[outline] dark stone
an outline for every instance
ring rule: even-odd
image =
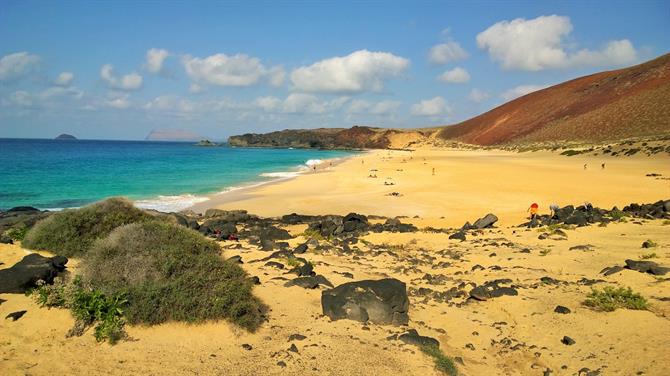
[[[307,262],[303,262],[302,265],[296,267],[290,270],[289,273],[294,273],[299,276],[310,276],[315,274],[313,270],[313,266],[312,264]]]
[[[431,337],[423,336],[419,335],[415,329],[410,329],[406,332],[398,336],[398,340],[402,341],[402,342],[420,347],[426,346],[437,347],[439,348],[440,344],[439,341]]]
[[[287,366],[285,362],[283,361],[278,361],[277,363],[277,367],[278,366],[282,368],[285,368]]]
[[[485,216],[475,221],[475,222],[472,226],[473,228],[478,229],[491,228],[498,221],[498,217],[493,214],[490,213]]]
[[[64,270],[68,259],[62,256],[48,257],[44,257],[36,253],[33,253],[26,256],[20,261],[10,268],[0,270],[0,293],[24,293],[28,290],[36,286],[37,281],[42,280],[48,284],[51,284],[58,273]]]
[[[307,338],[306,336],[297,333],[295,334],[291,334],[288,339],[288,341],[295,341],[293,340],[301,341]]]
[[[650,274],[659,276],[660,275],[665,275],[670,269],[670,268],[661,266],[654,262],[650,261],[638,261],[627,259],[625,261],[626,265],[624,268]]]
[[[269,225],[260,229],[259,235],[261,239],[267,239],[275,241],[278,240],[285,240],[292,239],[292,237],[288,231],[283,229],[278,228],[274,226]]]
[[[308,245],[305,243],[298,245],[293,251],[294,254],[302,254],[306,252],[308,248]]]
[[[269,239],[261,239],[260,243],[261,249],[261,250],[266,251],[272,251],[274,250],[276,246],[275,242]]]
[[[5,235],[0,235],[0,243],[3,244],[13,244],[13,239]]]
[[[449,236],[449,239],[457,239],[463,241],[467,240],[466,239],[466,236],[464,232],[463,231],[459,231]]]
[[[234,263],[243,264],[243,262],[241,256],[237,255],[234,255],[226,260]]]
[[[284,269],[285,266],[281,263],[273,261],[269,261],[264,264],[266,266],[273,267],[279,269]]]
[[[647,240],[642,243],[642,248],[650,248],[654,247],[655,244],[649,240]]]
[[[5,319],[12,319],[12,321],[16,321],[20,319],[27,311],[26,310],[22,310],[20,311],[12,312],[5,317]]]
[[[215,235],[219,239],[228,239],[230,235],[237,234],[238,231],[235,223],[219,218],[215,218],[206,221],[201,225],[199,226],[198,231],[205,235]]]
[[[247,344],[242,344],[242,348],[245,350],[249,351],[253,349],[253,347],[251,345]]]
[[[500,284],[511,283],[511,281],[505,280],[493,280],[476,287],[470,291],[469,296],[477,300],[484,301],[493,298],[500,297],[506,295],[510,296],[514,296],[518,295],[517,290],[511,287],[506,287],[500,286]]]
[[[563,314],[567,314],[571,313],[571,310],[569,308],[559,305],[554,309],[555,314],[556,313]]]
[[[236,223],[243,222],[249,219],[250,217],[246,210],[231,210],[211,209],[207,209],[204,214],[205,218],[216,218],[224,222],[231,222]]]
[[[565,344],[566,345],[573,345],[577,342],[571,338],[567,336],[565,336],[561,339],[561,343]]]
[[[252,276],[248,278],[250,279],[249,280],[256,285],[260,285],[261,283],[260,278],[257,276]]]
[[[588,224],[588,220],[586,216],[583,212],[579,211],[574,211],[571,216],[564,221],[565,224],[572,225],[576,225],[580,227]]]
[[[288,351],[297,353],[299,352],[297,346],[295,344],[291,344],[291,345],[288,350]]]
[[[333,287],[332,283],[325,278],[324,276],[320,275],[312,275],[314,276],[299,277],[289,281],[284,284],[285,287],[297,286],[302,287],[308,289],[314,289],[321,285],[327,286],[329,287]]]
[[[624,268],[620,266],[610,266],[612,267],[606,267],[599,272],[605,276],[608,276],[619,272],[623,270]]]
[[[323,313],[333,320],[348,319],[364,322],[370,321],[374,323],[383,324],[406,325],[408,321],[409,302],[405,283],[395,279],[384,279],[380,280],[368,280],[346,283],[332,289],[323,291],[321,301]]]

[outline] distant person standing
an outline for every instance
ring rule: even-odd
[[[531,213],[530,214],[530,220],[532,221],[537,217],[537,213],[539,208],[539,205],[536,203],[532,203],[528,209],[527,212]]]
[[[601,168],[602,169],[604,170],[605,168],[605,163],[602,163]]]
[[[587,168],[587,164],[583,164],[585,165],[583,167],[585,171]]]
[[[432,168],[432,174],[434,177],[435,173],[435,168]]]

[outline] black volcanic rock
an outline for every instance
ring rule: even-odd
[[[369,321],[374,323],[381,324],[406,325],[408,320],[409,301],[405,283],[395,279],[384,279],[380,280],[366,280],[346,283],[322,292],[321,303],[324,315],[328,316],[331,320],[348,319],[363,322]]]
[[[10,268],[0,270],[0,293],[24,293],[28,290],[36,286],[37,281],[42,280],[49,284],[52,283],[57,274],[65,269],[65,265],[69,260],[63,256],[47,257],[34,253],[26,256],[20,261]]]

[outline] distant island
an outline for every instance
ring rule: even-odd
[[[153,130],[146,136],[145,140],[148,141],[197,141],[202,139],[202,137],[195,133],[190,131],[184,130],[165,130],[156,129],[158,130]]]
[[[78,139],[74,136],[69,134],[62,133],[64,134],[61,134],[54,138],[57,140],[76,140]]]
[[[217,143],[209,140],[207,139],[203,139],[194,145],[197,146],[210,147],[215,146],[219,146],[221,145]]]

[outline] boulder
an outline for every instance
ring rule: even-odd
[[[626,265],[624,268],[654,275],[665,275],[670,269],[670,268],[661,266],[654,262],[650,261],[638,261],[627,259],[625,261]]]
[[[449,236],[449,239],[457,239],[463,241],[467,240],[466,239],[466,236],[464,232],[463,231],[459,231]]]
[[[226,222],[234,222],[236,223],[245,221],[251,217],[246,210],[229,210],[213,209],[209,209],[204,214],[205,218],[216,218]]]
[[[498,221],[498,217],[493,214],[490,213],[485,216],[476,220],[473,225],[472,223],[472,228],[477,229],[491,228]]]
[[[28,290],[36,286],[37,281],[42,280],[49,284],[53,283],[54,278],[65,269],[68,259],[62,256],[46,257],[34,253],[26,256],[20,261],[10,268],[0,270],[0,293],[24,293]]]
[[[405,283],[395,279],[384,279],[380,280],[366,280],[346,283],[322,292],[321,302],[323,313],[332,320],[347,319],[363,322],[370,322],[381,324],[406,325],[408,321],[409,302]]]
[[[224,219],[217,218],[213,219],[206,220],[203,224],[199,226],[198,231],[205,235],[217,234],[217,237],[221,239],[226,239],[233,234],[237,234],[238,230],[234,222],[231,222]]]
[[[342,221],[343,231],[346,232],[363,231],[367,231],[369,226],[368,221],[366,216],[354,213],[350,213],[344,217]]]
[[[294,254],[302,254],[306,252],[308,248],[308,245],[305,243],[298,245],[293,251]]]

